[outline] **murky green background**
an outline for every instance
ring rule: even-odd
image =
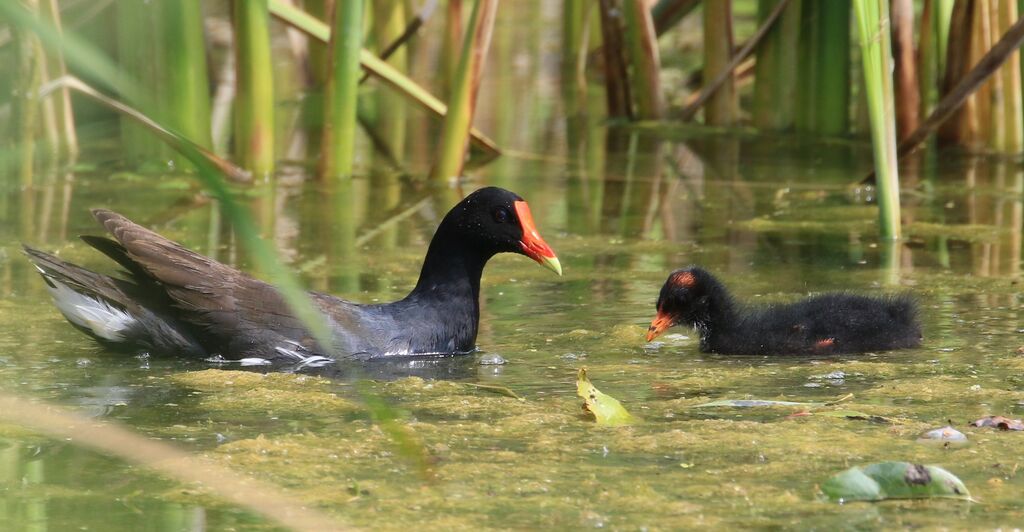
[[[1024,523],[1020,460],[1024,434],[967,428],[967,422],[990,413],[1018,418],[1024,413],[1024,330],[1020,278],[1023,174],[1019,164],[932,151],[903,169],[908,241],[894,246],[878,241],[870,190],[852,187],[872,165],[866,142],[714,132],[649,125],[619,127],[571,117],[556,85],[558,64],[544,59],[545,40],[530,54],[517,55],[518,30],[498,28],[495,83],[484,88],[478,125],[507,150],[490,166],[470,170],[461,192],[489,184],[510,188],[529,200],[539,228],[561,259],[566,275],[559,279],[522,256],[500,255],[484,271],[479,354],[458,359],[405,361],[340,372],[327,382],[308,376],[263,377],[192,360],[134,357],[102,350],[63,321],[18,246],[23,241],[92,268],[112,269],[75,236],[98,231],[87,209],[109,207],[202,252],[247,269],[227,222],[187,175],[157,166],[139,172],[121,160],[116,122],[99,121],[83,130],[83,158],[73,170],[40,171],[34,190],[3,189],[0,209],[0,390],[68,405],[89,416],[112,420],[283,487],[348,524],[377,528],[581,528],[648,529],[706,527],[890,528],[903,527],[996,528]],[[323,185],[297,180],[312,167],[299,129],[280,178],[244,192],[262,228],[310,287],[362,302],[396,300],[412,287],[433,229],[461,191],[423,185],[437,125],[412,109],[396,134],[406,145],[401,172],[393,171],[366,141],[360,148],[366,175],[346,184]],[[744,301],[784,301],[824,290],[911,291],[920,301],[926,341],[920,349],[840,358],[736,357],[700,354],[694,333],[678,328],[652,346],[642,341],[659,288],[669,270],[697,263],[717,273]],[[183,530],[275,527],[193,486],[176,484],[122,462],[9,426],[0,426],[0,530]],[[946,500],[840,505],[818,501],[816,485],[848,466],[897,459],[940,465],[962,478],[980,504]],[[352,378],[359,375],[376,379],[370,388],[410,414],[406,423],[420,435],[432,457],[435,479],[426,482],[358,407]],[[836,407],[894,418],[896,425],[818,416],[787,417],[800,408],[714,409],[693,407],[709,400],[749,398],[827,402],[847,394],[854,396]],[[585,366],[597,388],[618,398],[645,423],[625,428],[599,428],[582,414],[574,377]],[[953,450],[915,442],[919,433],[951,423],[969,436],[971,445]],[[519,401],[464,384],[504,385],[526,399]],[[505,366],[479,365],[480,356],[497,353],[509,361]]]

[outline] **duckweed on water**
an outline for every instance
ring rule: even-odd
[[[279,373],[261,374],[252,372],[210,369],[201,371],[174,374],[170,380],[176,384],[203,392],[201,402],[202,407],[220,410],[263,411],[278,415],[303,415],[332,413],[336,415],[353,414],[361,409],[356,403],[340,397],[332,390],[335,385],[326,379],[311,376]]]

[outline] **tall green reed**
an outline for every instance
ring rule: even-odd
[[[432,179],[441,180],[457,177],[461,175],[468,148],[469,133],[476,107],[476,102],[483,68],[490,42],[498,4],[498,0],[475,0],[467,26],[467,31],[464,38],[458,66],[451,90],[447,112],[442,129],[439,156],[431,173]]]
[[[899,239],[901,235],[899,180],[897,165],[896,139],[890,34],[888,21],[889,7],[887,0],[854,0],[853,4],[857,22],[865,80],[878,193],[880,235],[887,239]]]
[[[241,165],[259,177],[270,176],[275,170],[274,125],[275,106],[273,84],[273,67],[270,48],[268,0],[232,0],[232,16],[235,40],[236,89],[234,114],[235,120],[235,149],[237,159]]]
[[[778,22],[770,29],[757,49],[757,61],[755,67],[755,83],[752,107],[752,119],[754,126],[763,131],[786,130],[793,126],[797,104],[796,91],[800,79],[797,72],[801,14],[801,1],[795,1],[786,6]],[[781,0],[759,0],[758,5],[758,18],[761,24],[766,20],[772,10]]]
[[[335,6],[334,28],[331,34],[329,70],[325,95],[325,121],[323,131],[320,178],[333,178],[348,177],[352,175],[355,157],[355,134],[357,123],[358,84],[360,75],[359,60],[363,37],[363,2],[359,0],[338,0]]]

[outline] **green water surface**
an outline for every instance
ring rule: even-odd
[[[139,357],[103,350],[70,327],[51,305],[40,279],[18,250],[22,240],[90,267],[112,269],[74,235],[97,232],[87,208],[107,205],[202,252],[247,268],[218,209],[177,173],[119,173],[106,161],[70,174],[43,175],[34,191],[7,190],[0,209],[0,386],[4,391],[67,405],[88,416],[114,421],[283,487],[346,524],[378,528],[589,528],[790,527],[813,528],[1011,526],[1024,520],[1019,433],[967,428],[967,422],[990,413],[1020,418],[1024,407],[1020,274],[1021,170],[992,161],[931,154],[905,179],[909,240],[896,246],[877,241],[870,192],[850,188],[868,163],[866,145],[685,132],[599,129],[589,133],[600,145],[554,155],[512,154],[462,185],[465,190],[489,183],[510,187],[530,201],[539,229],[562,259],[566,276],[559,278],[521,256],[499,255],[486,267],[478,354],[458,359],[406,361],[361,370],[375,382],[368,388],[409,414],[405,424],[421,438],[429,454],[432,478],[425,478],[366,417],[348,370],[328,378],[294,375],[264,376],[202,361]],[[396,300],[413,286],[431,231],[459,191],[426,187],[411,179],[376,175],[333,186],[276,182],[247,192],[264,230],[309,286],[363,302]],[[817,291],[912,292],[920,303],[926,341],[916,350],[831,358],[739,357],[700,354],[694,332],[678,327],[652,345],[642,341],[658,289],[669,270],[693,263],[715,271],[744,301],[787,301]],[[0,528],[123,530],[263,529],[276,527],[194,485],[184,486],[62,440],[47,439],[11,425],[0,428]],[[851,465],[901,459],[943,466],[964,480],[977,503],[947,500],[838,504],[818,500],[817,485]],[[585,416],[575,395],[575,374],[583,366],[599,389],[618,398],[642,424],[602,429]],[[720,398],[826,402],[849,394],[853,397],[834,407],[892,418],[892,423],[795,414],[801,407],[694,408]],[[948,423],[968,434],[969,446],[953,448],[917,443],[919,434]],[[522,402],[466,383],[505,386],[524,398]],[[505,357],[507,365],[479,365],[491,353]]]

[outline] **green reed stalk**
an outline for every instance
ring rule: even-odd
[[[586,0],[564,0],[562,15],[562,72],[563,86],[569,84],[568,90],[574,86],[574,82],[578,67],[583,36],[587,21],[585,18],[587,10],[585,4]]]
[[[768,31],[760,45],[756,50],[757,58],[755,66],[755,82],[752,113],[754,126],[765,131],[787,130],[794,124],[798,79],[798,59],[801,13],[801,1],[797,0],[786,6],[777,23]],[[758,4],[758,16],[759,24],[763,24],[776,5],[783,0],[760,0]],[[803,0],[810,3],[815,0]]]
[[[934,0],[934,16],[932,20],[934,35],[935,33],[938,59],[937,64],[939,75],[945,71],[945,63],[947,55],[947,48],[949,41],[951,19],[954,6],[956,0]]]
[[[273,67],[270,51],[269,34],[269,17],[267,0],[233,0],[233,22],[235,31],[236,91],[234,115],[235,123],[236,155],[240,164],[259,178],[273,173],[275,164],[274,141],[274,114]]]
[[[490,43],[498,2],[497,0],[476,0],[470,16],[451,93],[441,136],[440,155],[432,171],[432,180],[444,180],[461,175],[468,147],[469,133],[476,106],[476,100],[482,70]]]
[[[357,106],[358,84],[360,75],[359,60],[363,34],[364,2],[360,0],[336,0],[334,26],[330,43],[331,58],[325,97],[325,120],[323,132],[320,175],[322,179],[330,177],[347,177],[352,175],[355,155],[355,133],[357,125]]]
[[[935,29],[936,9],[935,0],[924,0],[920,19],[917,64],[919,88],[918,86],[920,104],[919,109],[919,116],[928,116],[937,99],[938,73],[938,41]]]
[[[463,12],[463,0],[448,0],[446,5],[444,30],[440,52],[440,69],[442,74],[441,83],[443,96],[450,96],[451,88],[453,86],[458,66],[459,49],[464,37]]]
[[[901,234],[899,183],[897,163],[896,140],[890,35],[888,20],[889,8],[887,0],[853,0],[861,48],[876,173],[876,181],[878,188],[879,222],[882,238],[898,239]]]
[[[70,94],[67,90],[61,90],[51,98],[55,109],[59,132],[59,141],[61,152],[67,159],[72,160],[77,158],[79,151],[77,135]],[[54,29],[56,34],[62,39],[63,32],[59,7],[56,0],[42,0],[41,7],[41,13],[44,18]],[[59,47],[46,54],[44,50],[48,66],[47,69],[50,79],[56,79],[66,75],[67,71],[62,52]]]
[[[317,39],[312,39],[308,41],[308,60],[311,77],[313,81],[316,85],[321,87],[326,85],[330,53],[327,44]],[[335,0],[305,0],[302,4],[308,12],[312,16],[319,20],[326,20],[331,16],[330,8]]]
[[[703,78],[706,83],[716,78],[722,72],[727,69],[732,56],[733,44],[732,17],[732,0],[718,0],[710,2],[705,2],[703,7],[704,47],[704,65]],[[737,97],[734,84],[734,75],[729,75],[723,84],[708,100],[704,107],[705,123],[709,125],[732,125],[736,119],[737,111]]]
[[[31,31],[21,28],[15,36],[15,44],[17,48],[18,72],[17,94],[12,103],[16,113],[17,129],[15,135],[18,152],[18,180],[21,187],[26,190],[33,184],[36,142],[39,124],[39,108],[36,96],[42,83],[41,58],[41,49],[37,35]],[[38,5],[26,4],[25,9],[29,11],[30,17],[35,18]]]
[[[657,39],[651,14],[644,0],[623,0],[623,7],[625,23],[626,50],[631,68],[632,93],[636,104],[636,119],[661,119],[664,112],[664,105],[660,82],[660,62]]]
[[[202,8],[200,3],[174,0],[161,1],[161,43],[158,50],[163,56],[160,61],[164,72],[162,115],[164,123],[181,133],[198,145],[209,150],[212,146],[210,89],[208,80]]]
[[[156,59],[156,41],[153,39],[157,17],[155,4],[142,2],[122,2],[117,5],[116,13],[117,21],[117,58],[121,76],[134,76],[145,89],[131,102],[136,108],[150,116],[159,118],[158,95],[159,80],[157,76],[159,64]],[[162,153],[162,149],[158,141],[146,133],[136,124],[123,116],[120,120],[120,145],[124,158],[135,163],[154,158]]]
[[[851,80],[850,73],[850,0],[834,0],[827,2],[804,0],[802,4],[800,33],[797,102],[795,125],[797,130],[828,135],[841,135],[848,132],[850,125]]]
[[[392,153],[400,157],[404,154],[407,120],[407,108],[398,94],[380,89],[375,95],[377,110],[377,129],[381,132],[384,142]],[[405,32],[406,24],[405,2],[400,0],[380,0],[373,2],[374,10],[373,18],[374,36],[378,51],[382,52]],[[407,55],[405,47],[398,47],[387,60],[388,64],[402,72],[407,71]]]

